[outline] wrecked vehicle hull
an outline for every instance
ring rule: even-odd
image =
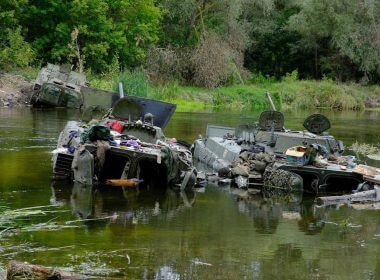
[[[194,160],[200,161],[219,173],[226,173],[226,170],[230,171],[229,175],[237,182],[242,179],[238,175],[242,175],[247,179],[244,186],[250,188],[262,188],[265,184],[264,172],[256,167],[257,161],[254,155],[261,154],[270,155],[275,158],[269,168],[276,170],[283,170],[298,175],[302,178],[304,191],[315,193],[334,191],[351,191],[357,189],[359,185],[366,182],[371,189],[375,183],[368,181],[353,160],[353,156],[343,156],[343,144],[332,136],[324,133],[324,129],[331,127],[329,126],[322,115],[313,115],[314,119],[309,117],[305,122],[308,131],[291,131],[283,128],[283,122],[277,114],[273,119],[267,117],[274,112],[267,111],[258,123],[240,125],[235,128],[211,125],[207,127],[206,137],[195,141],[192,148]],[[324,158],[314,149],[317,159],[292,157],[290,151],[295,147],[313,147],[320,148]],[[242,154],[248,153],[250,160],[242,160]],[[241,169],[236,172],[236,165]],[[316,118],[317,124],[313,122]]]
[[[163,185],[177,185],[183,189],[191,187],[195,184],[196,171],[193,167],[191,152],[187,147],[181,145],[174,139],[167,139],[163,134],[161,127],[165,126],[175,108],[167,103],[155,107],[165,108],[165,112],[157,113],[157,119],[153,120],[153,115],[139,109],[141,104],[133,97],[119,99],[113,107],[111,112],[100,121],[93,121],[89,123],[69,121],[60,135],[57,146],[53,156],[53,171],[55,179],[68,179],[85,184],[104,183],[111,181],[115,185],[121,184],[129,179],[146,184],[159,181]],[[144,112],[144,119],[140,116]],[[147,103],[147,99],[142,99]],[[161,103],[165,102],[153,101]]]
[[[87,86],[86,76],[82,73],[71,71],[71,65],[61,65],[61,66],[48,63],[46,67],[41,68],[40,72],[39,72],[33,87],[34,92],[31,98],[30,103],[35,107],[56,107],[79,108],[83,105],[83,95],[81,92],[81,88]]]

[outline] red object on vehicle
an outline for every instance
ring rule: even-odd
[[[105,124],[108,126],[113,130],[119,133],[122,133],[124,125],[123,122],[119,121],[110,121]]]

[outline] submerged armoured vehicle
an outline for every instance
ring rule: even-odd
[[[284,174],[285,178],[291,173],[299,175],[302,179],[304,189],[314,192],[336,190],[340,191],[357,189],[358,185],[365,182],[366,188],[372,188],[373,180],[367,180],[368,173],[374,176],[380,176],[380,170],[368,166],[356,165],[354,156],[343,156],[344,148],[342,142],[325,132],[330,128],[330,122],[325,116],[318,114],[312,115],[305,120],[304,125],[306,131],[293,131],[284,128],[284,115],[280,112],[274,110],[262,112],[258,123],[241,124],[234,128],[212,125],[208,125],[205,138],[196,140],[193,146],[193,153],[194,159],[199,161],[225,176],[233,177],[238,186],[255,187],[261,188],[266,182],[278,184],[285,180],[271,180],[273,170],[282,170],[290,173]]]
[[[80,108],[83,103],[83,96],[80,89],[88,85],[85,74],[71,71],[71,65],[55,65],[48,63],[47,66],[42,68],[38,74],[33,88],[34,92],[31,99],[31,104],[36,107],[57,107]]]
[[[169,139],[165,137],[162,130],[176,109],[174,104],[131,96],[117,100],[107,114],[98,121],[93,120],[88,123],[83,122],[69,121],[59,137],[57,148],[54,152],[53,161],[53,172],[56,179],[72,179],[83,184],[104,183],[113,179],[119,180],[132,179],[143,180],[145,184],[151,181],[160,182],[164,185],[178,185],[182,188],[191,187],[195,182],[195,170],[192,164],[192,158],[190,150],[175,139]]]

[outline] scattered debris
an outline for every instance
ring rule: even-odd
[[[143,180],[139,180],[139,179],[134,178],[132,179],[109,179],[105,181],[105,184],[108,185],[120,187],[134,187],[138,186],[139,183],[143,182]]]
[[[375,185],[374,190],[363,191],[345,195],[337,196],[333,196],[317,197],[315,200],[316,204],[321,206],[325,206],[339,204],[346,204],[358,202],[375,202],[380,201],[380,187],[376,186]]]
[[[378,153],[380,150],[379,148],[373,145],[364,143],[358,143],[357,141],[348,148],[357,154],[361,154],[367,156],[369,155]]]

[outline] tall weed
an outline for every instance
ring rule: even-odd
[[[113,90],[117,92],[118,92],[119,87],[119,83],[121,82],[123,86],[124,96],[129,95],[142,97],[146,97],[148,96],[149,88],[149,83],[147,78],[144,72],[140,70],[134,70],[128,71],[129,70],[122,72],[114,83],[113,86]]]
[[[253,73],[250,78],[249,81],[250,84],[254,84],[267,85],[277,82],[277,81],[275,78],[268,75],[264,76],[263,74],[259,72],[260,73]]]
[[[175,100],[180,90],[179,82],[175,81],[173,82],[167,83],[163,85],[154,87],[150,91],[150,96],[153,98],[168,101],[170,101]]]

